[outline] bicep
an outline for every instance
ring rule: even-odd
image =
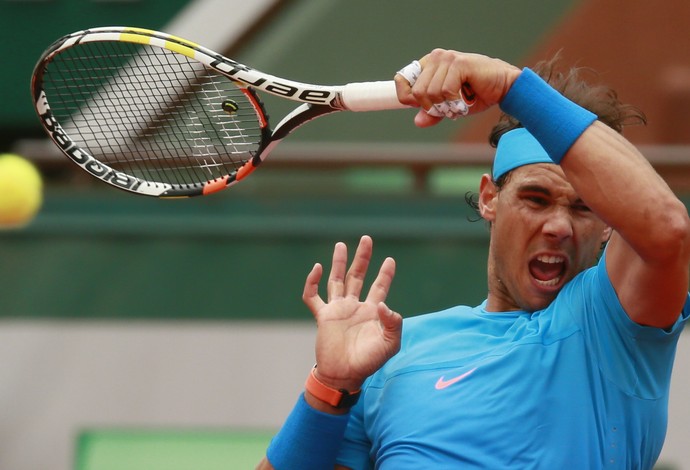
[[[662,328],[671,327],[679,316],[687,297],[689,278],[688,265],[681,259],[675,260],[671,257],[660,257],[665,261],[648,261],[641,258],[624,239],[614,232],[607,248],[606,268],[613,287],[623,308],[633,322],[643,325]]]

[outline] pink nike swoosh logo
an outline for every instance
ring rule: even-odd
[[[445,381],[444,376],[441,376],[436,383],[435,387],[438,391],[446,388],[466,378],[472,374],[477,368],[476,367],[456,377],[455,377]]]

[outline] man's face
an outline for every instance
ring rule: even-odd
[[[490,311],[502,311],[517,310],[536,311],[544,308],[550,304],[562,287],[578,273],[594,264],[602,243],[608,239],[610,230],[586,205],[575,192],[559,166],[552,164],[531,164],[514,169],[503,187],[499,192],[488,175],[483,176],[480,191],[480,209],[483,217],[491,223],[491,238],[488,268],[489,282],[489,297],[487,307]]]

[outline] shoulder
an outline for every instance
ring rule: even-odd
[[[606,266],[606,251],[604,251],[600,260],[596,265],[580,273],[565,286],[554,301],[547,309],[555,311],[554,318],[560,323],[571,321],[578,325],[585,334],[596,336],[603,340],[610,339],[610,333],[604,333],[615,331],[634,338],[666,338],[677,335],[690,316],[690,296],[686,298],[686,303],[676,323],[670,329],[662,329],[640,325],[632,321],[626,313],[619,299],[616,291],[610,279]]]
[[[476,315],[476,307],[462,306],[456,306],[440,311],[406,318],[403,322],[402,338],[400,351],[394,356],[375,374],[377,382],[411,369],[423,368],[435,363],[446,360],[448,354],[458,350],[458,336],[471,329],[468,325]]]
[[[473,307],[461,305],[431,313],[428,313],[412,317],[405,318],[403,322],[403,342],[408,343],[421,340],[426,337],[435,337],[454,330],[474,317],[475,310],[480,307]]]

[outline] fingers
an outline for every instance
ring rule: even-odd
[[[396,265],[394,259],[389,257],[385,259],[380,268],[379,272],[370,289],[366,299],[368,302],[377,303],[377,304],[383,302],[387,298],[395,273]]]
[[[457,99],[459,96],[459,86],[453,90],[453,76],[449,75],[449,64],[445,61],[430,61],[426,55],[420,62],[424,68],[413,88],[412,92],[416,99],[425,110],[431,109],[434,104]]]
[[[351,266],[347,270],[347,248],[345,244],[341,242],[337,243],[334,249],[331,271],[329,275],[327,291],[329,301],[347,296],[353,296],[359,298],[364,282],[373,250],[373,240],[368,236],[363,236],[360,241],[355,253]]]
[[[327,291],[328,301],[343,297],[344,293],[344,282],[347,263],[347,248],[345,244],[341,242],[335,244],[332,260],[332,263],[327,285]]]
[[[398,98],[402,103],[414,106],[418,106],[428,111],[432,109],[435,104],[442,103],[450,99],[454,100],[460,97],[459,87],[455,88],[452,84],[454,77],[449,75],[449,63],[439,61],[429,61],[426,56],[420,61],[414,61],[399,71],[394,77]],[[445,84],[446,80],[450,80],[450,84]]]
[[[475,101],[475,96],[469,84],[465,82],[466,73],[465,66],[469,56],[458,52],[436,49],[418,61],[414,61],[399,71],[395,76],[396,88],[399,100],[404,104],[421,107],[428,115],[419,112],[415,119],[415,124],[419,127],[427,127],[438,123],[445,117],[453,119],[468,114]]]
[[[371,237],[365,235],[361,238],[350,266],[347,270],[347,246],[341,242],[335,244],[332,260],[332,264],[327,283],[327,302],[347,296],[351,296],[359,299],[362,292],[373,251],[373,242]],[[385,301],[395,273],[395,261],[391,258],[387,258],[383,262],[365,300],[375,303]],[[325,304],[318,294],[318,285],[324,272],[322,266],[318,262],[307,276],[303,293],[303,301],[313,310],[321,307]]]
[[[418,100],[423,101],[420,95],[425,95],[431,104],[461,100],[471,106],[474,101],[474,94],[468,81],[472,73],[476,55],[462,53],[451,50],[435,49],[420,60],[423,70],[419,89],[414,92]]]
[[[418,107],[420,106],[416,99],[412,93],[412,87],[407,79],[403,76],[399,74],[395,74],[394,79],[398,100],[403,104],[414,107]]]
[[[312,314],[316,316],[316,314],[325,304],[317,292],[323,271],[322,264],[316,263],[308,275],[306,279],[302,297],[303,301],[312,312]]]
[[[345,294],[359,298],[363,287],[365,278],[370,262],[373,249],[373,240],[368,236],[363,236],[360,241],[353,260],[345,280]]]

